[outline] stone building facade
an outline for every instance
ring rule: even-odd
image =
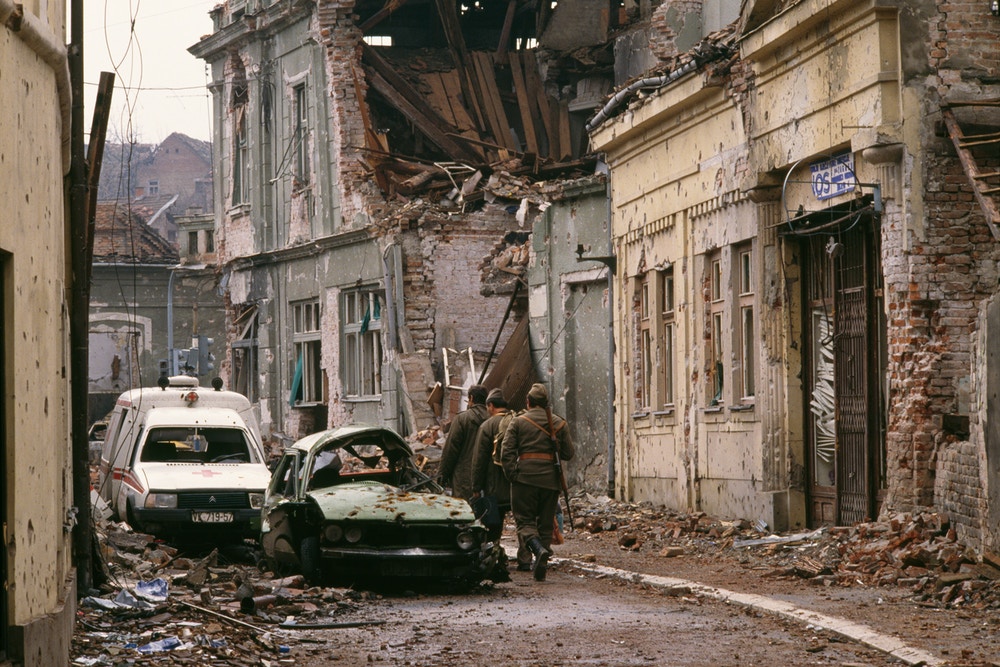
[[[615,293],[618,385],[619,486],[624,497],[766,521],[779,529],[860,521],[888,511],[933,508],[947,512],[962,538],[991,548],[997,536],[989,521],[996,485],[990,431],[988,338],[990,307],[997,288],[997,198],[978,176],[997,169],[996,145],[970,144],[961,137],[996,132],[1000,23],[986,3],[880,3],[822,0],[796,3],[746,2],[729,27],[662,65],[639,98],[603,109],[590,126],[595,147],[606,153],[612,174],[612,234],[619,263]]]

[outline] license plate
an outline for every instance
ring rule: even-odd
[[[232,523],[234,519],[232,512],[196,512],[192,512],[192,521],[195,523]]]

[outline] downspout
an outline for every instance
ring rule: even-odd
[[[89,254],[87,208],[88,196],[87,167],[84,154],[83,101],[83,0],[71,0],[71,46],[68,53],[65,48],[45,48],[52,65],[60,82],[67,73],[72,84],[71,113],[68,118],[64,104],[70,100],[61,92],[65,85],[59,82],[61,110],[63,114],[63,167],[69,166],[69,232],[71,269],[70,338],[71,350],[70,367],[73,504],[76,515],[72,530],[78,594],[88,595],[93,587],[93,533],[91,523],[89,445],[88,440],[89,405],[88,397],[89,371],[89,321],[90,287],[88,279],[92,258]],[[56,58],[62,52],[63,59]]]
[[[0,0],[0,22],[13,32],[41,58],[54,71],[62,123],[61,128],[62,166],[64,176],[70,173],[72,155],[73,101],[76,96],[71,83],[70,67],[67,48],[52,32],[46,23],[30,12],[25,13],[22,5],[11,0]],[[77,11],[81,12],[80,26],[82,29],[82,5],[77,8],[78,0],[73,0],[71,23],[75,25]],[[74,27],[77,48],[82,50],[82,34],[77,34]],[[82,99],[80,113],[81,133],[80,137],[82,142]],[[82,77],[79,83],[80,94],[82,98]]]
[[[607,385],[608,399],[607,436],[608,440],[607,451],[608,463],[607,486],[607,496],[613,500],[616,496],[616,456],[615,437],[616,433],[615,416],[616,384],[614,374],[615,365],[614,310],[613,288],[616,270],[609,265],[607,276],[608,304],[608,372]],[[611,177],[610,168],[602,162],[601,164],[606,174],[606,188],[608,255],[614,255],[612,228],[612,202]]]

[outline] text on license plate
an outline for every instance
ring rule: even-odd
[[[192,521],[195,523],[231,523],[234,519],[232,512],[204,512],[194,511],[192,514]]]

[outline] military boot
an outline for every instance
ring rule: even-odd
[[[542,541],[537,537],[532,537],[527,541],[527,545],[535,557],[534,563],[532,568],[534,579],[539,582],[544,581],[546,576],[548,558],[552,555],[552,551],[543,545]]]

